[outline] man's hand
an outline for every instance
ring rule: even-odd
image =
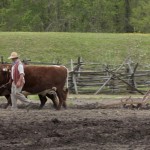
[[[20,77],[16,85],[17,88],[19,88],[23,86],[24,84],[24,74],[20,74]]]
[[[12,84],[12,79],[10,78],[8,82],[10,84]]]
[[[19,80],[16,85],[17,88],[20,88],[22,86],[20,80]]]

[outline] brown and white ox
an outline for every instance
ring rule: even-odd
[[[64,89],[66,81],[67,81],[68,73],[67,67],[54,65],[50,66],[40,66],[30,65],[26,65],[24,66],[25,76],[25,84],[22,91],[24,91],[31,94],[38,94],[41,102],[40,108],[42,108],[45,104],[47,100],[46,96],[50,98],[53,102],[55,107],[58,109],[60,109],[62,105],[66,108],[66,102],[68,91],[68,87],[65,89]],[[10,73],[11,65],[5,64],[0,64],[0,87],[8,82],[10,78]],[[6,97],[8,102],[6,106],[7,107],[11,102],[10,96],[11,86],[9,85],[4,88],[0,88],[0,96],[4,96]],[[44,95],[43,96],[42,92],[47,90],[48,89],[53,89],[51,88],[56,87],[56,92],[59,100],[59,104],[57,104],[57,102],[55,98],[56,97],[51,94],[48,93]]]

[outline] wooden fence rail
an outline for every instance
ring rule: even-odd
[[[117,66],[107,65],[102,65],[98,63],[87,63],[87,64],[82,61],[82,58],[78,58],[78,61],[74,63],[72,59],[70,65],[71,66],[69,80],[69,87],[70,91],[76,94],[86,94],[90,93],[96,94],[103,93],[108,92],[106,93],[127,92],[137,92],[141,94],[144,94],[149,88],[150,90],[150,68],[146,67],[146,69],[139,67],[139,63],[135,64],[130,60],[132,59],[126,59],[122,64]]]
[[[122,64],[114,66],[114,65],[107,64],[103,64],[91,62],[83,62],[82,58],[80,57],[76,60],[78,61],[74,63],[72,59],[71,62],[65,65],[69,68],[69,76],[68,80],[69,86],[69,91],[76,94],[92,94],[107,93],[111,93],[132,92],[138,92],[142,94],[150,89],[150,65],[148,64],[143,67],[141,64],[136,63],[136,64],[129,58],[126,59]],[[51,62],[46,63],[42,62],[33,62],[30,60],[26,59],[22,61],[26,64],[45,65],[61,65],[61,64],[58,60],[54,60]],[[5,63],[3,59],[3,57],[1,57],[1,63]]]

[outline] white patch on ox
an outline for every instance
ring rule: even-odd
[[[9,71],[8,70],[8,68],[3,68],[2,70],[5,72]]]

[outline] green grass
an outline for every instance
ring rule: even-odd
[[[96,95],[90,94],[92,95],[78,94],[79,95],[74,94],[70,94],[68,95],[68,99],[76,99],[83,100],[81,99],[88,100],[92,100],[90,101],[94,100],[98,100],[107,99],[112,100],[119,99],[123,98],[121,99],[125,99],[131,96],[131,98],[143,98],[143,95],[137,94],[131,94],[127,93],[129,94],[112,94],[108,95],[104,94]],[[39,101],[39,97],[36,95],[29,95],[28,98],[32,100],[36,100]]]
[[[123,98],[123,99],[127,98],[131,96],[131,98],[143,98],[143,95],[139,94],[131,94],[127,93],[129,94],[112,94],[108,95],[104,94],[96,95],[90,94],[92,95],[79,94],[77,95],[73,94],[69,94],[68,98],[73,99],[87,99],[94,100],[109,99],[113,99],[111,100],[118,99]]]
[[[31,32],[0,32],[0,55],[4,56],[5,62],[12,51],[17,51],[21,55],[21,59],[30,58],[32,61],[51,62],[54,60],[60,60],[61,63],[66,64],[72,59],[76,61],[78,56],[82,56],[85,62],[89,62],[89,61],[102,63],[115,64],[121,63],[127,56],[131,56],[131,57],[135,62],[139,62],[144,64],[149,63],[150,51],[150,34],[119,34],[111,33],[113,34],[107,33],[69,33],[47,32],[35,32],[37,33]]]

